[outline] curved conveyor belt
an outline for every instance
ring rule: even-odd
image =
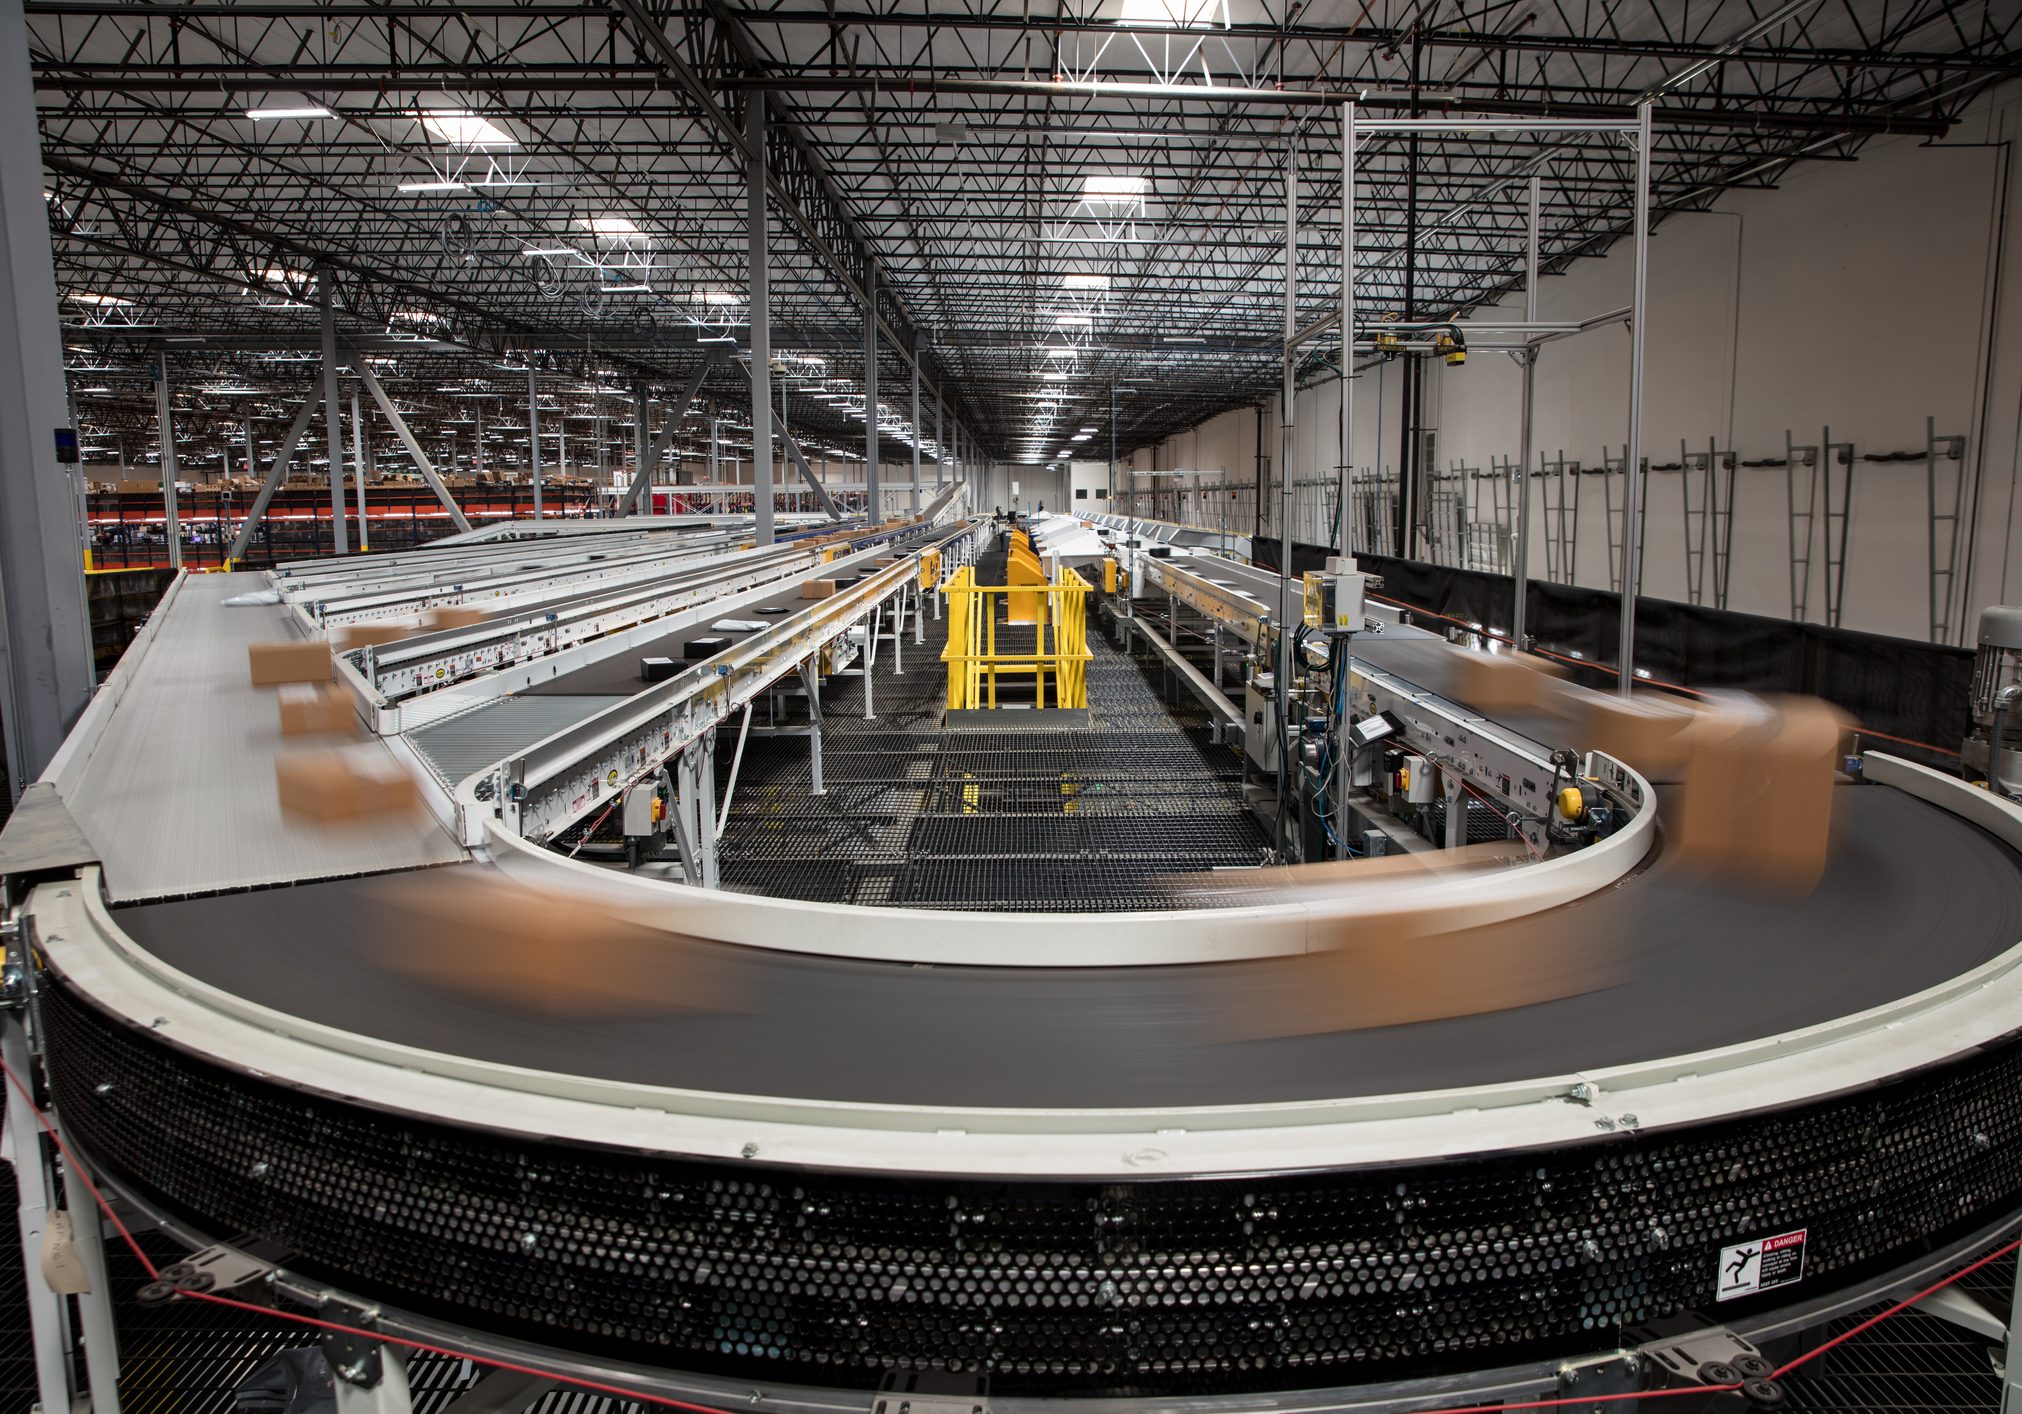
[[[2003,844],[1954,816],[1889,788],[1843,785],[1838,794],[1834,863],[1815,896],[1781,902],[1726,892],[1662,859],[1618,887],[1560,911],[1554,919],[1615,981],[1553,1002],[1469,1017],[1333,1034],[1227,1041],[1223,1027],[1246,993],[1271,986],[1278,961],[1107,970],[926,968],[745,951],[739,1009],[721,1014],[564,1021],[520,1014],[391,974],[373,959],[367,881],[334,882],[129,907],[115,915],[132,937],[172,966],[271,1008],[396,1043],[543,1070],[725,1093],[864,1102],[1048,1108],[1187,1106],[1339,1098],[1490,1084],[1690,1053],[1778,1034],[1878,1006],[1948,980],[2004,952],[2022,938],[2022,861]]]

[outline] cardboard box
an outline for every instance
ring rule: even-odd
[[[809,580],[802,583],[800,598],[807,600],[817,600],[832,597],[836,592],[837,586],[835,580]]]
[[[336,652],[347,652],[370,646],[376,646],[399,641],[415,632],[412,624],[380,623],[364,623],[341,626],[332,631],[332,642]]]
[[[1471,650],[1458,653],[1455,694],[1460,702],[1481,712],[1557,710],[1564,689],[1556,673],[1534,658],[1516,654],[1494,654]]]
[[[353,746],[305,749],[284,753],[276,758],[276,782],[282,814],[315,823],[342,823],[380,820],[410,814],[421,806],[416,782],[384,748],[373,742]]]
[[[357,736],[360,723],[348,693],[336,683],[291,683],[281,685],[278,691],[280,731],[286,737],[325,735]]]
[[[1572,692],[1566,697],[1574,720],[1575,744],[1582,750],[1600,751],[1625,763],[1653,782],[1680,780],[1690,753],[1686,734],[1703,714],[1699,706],[1691,700],[1655,692],[1639,693],[1629,698],[1598,692]]]
[[[1806,893],[1817,885],[1828,863],[1834,789],[1843,741],[1851,725],[1836,708],[1815,699],[1784,697],[1724,706],[1702,714],[1687,734],[1684,789],[1671,818],[1668,844],[1682,865],[1725,882],[1790,893]]]
[[[488,616],[484,610],[463,606],[441,606],[427,610],[423,617],[423,628],[428,631],[467,627],[483,622]]]
[[[274,686],[291,683],[317,683],[331,681],[333,669],[330,646],[326,639],[315,638],[249,644],[249,667],[251,684],[257,687]]]
[[[125,494],[136,494],[159,493],[162,488],[159,480],[134,479],[120,479],[114,485],[115,491]]]

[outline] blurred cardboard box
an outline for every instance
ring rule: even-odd
[[[427,610],[423,618],[424,628],[430,631],[466,627],[483,622],[488,617],[484,610],[463,606],[441,606]]]
[[[801,585],[801,598],[805,600],[817,600],[835,596],[837,586],[835,580],[808,580]]]
[[[1704,714],[1696,702],[1657,692],[1640,693],[1628,698],[1600,692],[1579,692],[1567,694],[1575,722],[1576,742],[1584,750],[1600,751],[1625,763],[1651,781],[1670,781],[1680,779],[1690,754],[1686,734]]]
[[[280,730],[284,737],[335,734],[349,736],[357,735],[360,723],[348,693],[336,683],[292,683],[281,685],[278,692]]]
[[[419,790],[413,779],[387,751],[376,743],[361,743],[353,746],[305,749],[284,753],[276,758],[276,781],[283,815],[318,823],[362,822],[410,814],[420,806]]]
[[[332,641],[336,652],[347,652],[369,646],[376,646],[399,641],[415,632],[413,625],[388,623],[364,623],[338,627],[332,631]]]
[[[732,1002],[738,987],[728,968],[731,953],[677,933],[618,916],[608,900],[596,896],[535,891],[491,871],[459,868],[417,871],[385,880],[373,893],[379,924],[372,944],[389,967],[446,990],[543,1016],[586,1017],[721,1009]]]
[[[1753,887],[1800,893],[1816,887],[1828,864],[1834,790],[1842,744],[1851,724],[1836,708],[1815,699],[1787,697],[1763,700],[1753,712],[1729,708],[1704,714],[1687,735],[1688,758],[1668,842],[1681,864],[1697,872]]]
[[[251,685],[260,687],[294,683],[328,682],[332,676],[331,650],[328,640],[316,638],[250,644],[248,650]]]
[[[1457,700],[1481,712],[1547,710],[1557,708],[1565,690],[1556,669],[1548,669],[1541,661],[1517,654],[1498,654],[1469,650],[1458,653]]]

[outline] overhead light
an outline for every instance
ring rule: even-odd
[[[639,228],[634,221],[627,217],[616,215],[604,215],[581,218],[579,224],[599,235],[616,236],[636,236],[640,234]]]
[[[278,120],[303,120],[326,119],[335,116],[331,109],[318,105],[311,106],[250,108],[244,111],[247,118],[255,121]]]
[[[1108,290],[1111,286],[1111,277],[1107,275],[1093,274],[1069,274],[1063,277],[1063,288],[1078,290]]]
[[[416,117],[426,129],[452,146],[470,148],[517,145],[516,139],[485,117],[467,110],[434,110],[424,109],[417,112]]]
[[[1043,378],[1047,381],[1065,381],[1074,376],[1069,373],[1061,371],[1048,371],[1043,374]]]
[[[1054,323],[1058,327],[1071,327],[1092,328],[1093,318],[1087,315],[1067,314],[1056,314]]]
[[[417,309],[398,309],[390,312],[389,319],[407,322],[430,322],[440,317],[430,312]]]
[[[709,289],[697,289],[692,292],[693,300],[700,303],[718,305],[734,305],[743,303],[745,297],[735,292]]]
[[[1179,336],[1167,335],[1162,337],[1161,341],[1170,344],[1205,344],[1205,338],[1198,336]]]
[[[520,254],[525,257],[545,257],[552,258],[573,256],[577,254],[573,248],[567,246],[547,247],[528,246],[523,248]]]
[[[1098,429],[1091,426],[1078,429],[1079,432],[1089,434],[1094,434]]]
[[[83,291],[71,291],[65,293],[65,298],[81,303],[97,306],[131,306],[135,301],[113,295]]]
[[[456,180],[437,180],[424,182],[409,182],[398,184],[397,191],[402,193],[448,192],[469,190],[469,184]]]
[[[1075,443],[1087,442],[1093,434],[1084,432],[1077,434],[1070,438],[1070,442]]]
[[[1119,21],[1127,25],[1179,28],[1209,28],[1218,24],[1225,28],[1229,25],[1227,0],[1123,0]]]
[[[604,294],[627,293],[650,293],[652,289],[651,284],[641,283],[616,285],[599,285],[599,292]]]

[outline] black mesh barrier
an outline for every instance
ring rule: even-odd
[[[1973,653],[1968,650],[1645,597],[1637,601],[1636,664],[1661,681],[1697,688],[1800,693],[1818,696],[1841,707],[1872,732],[1940,748],[1933,753],[1890,741],[1872,743],[1937,765],[1952,764],[1968,729]],[[1507,633],[1512,622],[1513,578],[1364,553],[1357,563],[1384,578],[1382,595],[1415,607]],[[1618,654],[1620,595],[1610,591],[1532,581],[1528,585],[1527,630],[1539,648],[1613,666]],[[1328,550],[1295,543],[1294,570],[1320,569]],[[1614,687],[1613,674],[1573,669],[1588,686]],[[1276,567],[1276,541],[1255,541],[1258,562]]]
[[[1712,1303],[1722,1246],[1804,1231],[1801,1283],[1717,1307],[1723,1319],[1757,1304],[1844,1288],[1968,1233],[2022,1201],[2022,1048],[2005,1043],[1873,1088],[1766,1115],[1653,1135],[1620,1128],[1558,1150],[1456,1157],[1443,1162],[1237,1178],[1046,1182],[884,1177],[666,1157],[515,1137],[382,1112],[223,1070],[104,1015],[57,983],[44,997],[55,1099],[73,1136],[115,1178],[210,1235],[260,1235],[289,1250],[289,1268],[391,1304],[487,1331],[675,1369],[858,1388],[916,1368],[988,1373],[997,1392],[1157,1395],[1319,1386],[1484,1368],[1616,1345],[1621,1327]]]

